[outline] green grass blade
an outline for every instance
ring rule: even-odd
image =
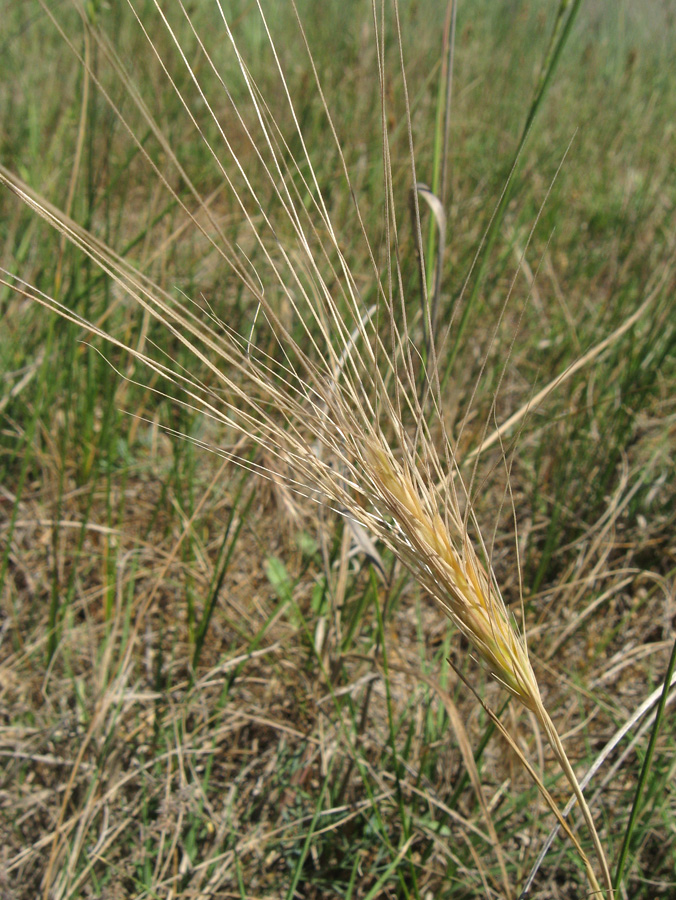
[[[624,871],[631,845],[632,838],[640,811],[641,798],[647,782],[655,750],[657,739],[663,720],[672,679],[676,668],[676,641],[674,641],[671,654],[664,679],[663,688],[650,738],[636,788],[631,811],[618,857],[614,881],[614,890],[620,893]]]

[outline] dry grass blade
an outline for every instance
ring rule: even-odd
[[[477,700],[482,706],[502,736],[510,746],[537,786],[550,809],[556,818],[559,826],[567,835],[585,865],[592,892],[596,895],[603,896],[592,865],[555,801],[539,776],[500,719],[484,702],[476,693],[471,685],[456,667],[455,672],[465,683],[470,691],[474,693]],[[612,885],[608,886],[610,879],[610,875],[604,872],[604,880],[609,891],[608,897],[612,897]],[[603,866],[605,862],[605,856],[601,848],[601,861]],[[596,833],[592,821],[592,833]],[[541,725],[539,716],[536,711],[536,717]],[[545,730],[546,737],[550,738]]]
[[[483,813],[500,869],[502,880],[502,889],[506,900],[515,896],[509,881],[503,853],[488,806],[472,750],[471,743],[461,716],[457,707],[450,696],[436,680],[418,673],[416,677],[420,678],[432,688],[440,699],[445,708],[462,754],[464,763]]]

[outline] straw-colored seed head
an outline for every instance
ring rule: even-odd
[[[455,533],[451,533],[447,524],[436,509],[432,494],[397,461],[385,444],[369,441],[366,454],[377,494],[400,532],[402,543],[398,548],[403,559],[445,612],[467,637],[495,677],[529,709],[537,709],[541,704],[537,682],[529,660],[525,642],[517,633],[496,585],[492,583],[470,542],[465,525],[457,510],[448,511],[448,521]]]

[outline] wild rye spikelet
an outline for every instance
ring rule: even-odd
[[[391,452],[371,441],[367,445],[366,453],[378,493],[401,533],[400,554],[439,605],[473,645],[492,674],[527,708],[535,710],[541,703],[537,682],[530,663],[524,639],[517,634],[496,584],[488,575],[470,541],[466,527],[457,511],[447,510],[454,535],[436,508],[432,496],[423,497],[405,466],[397,462]]]

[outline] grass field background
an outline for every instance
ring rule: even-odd
[[[234,437],[181,403],[179,387],[2,284],[0,293],[0,896],[15,898],[434,898],[516,897],[553,822],[526,773],[448,662],[450,658],[502,720],[562,806],[569,794],[525,714],[476,663],[463,640],[382,547],[379,564],[358,549],[339,515],[293,496],[283,482],[257,479],[202,448],[230,446]],[[504,597],[519,614],[521,591],[529,645],[543,695],[581,777],[613,735],[664,679],[674,639],[676,383],[676,96],[672,52],[676,22],[670,3],[590,3],[583,3],[515,168],[513,162],[559,8],[554,3],[461,3],[457,14],[440,323],[456,322],[439,354],[448,422],[465,422],[458,448],[472,475],[472,449],[546,385],[641,311],[635,322],[480,456],[471,495]],[[128,8],[90,3],[85,22],[68,3],[48,5],[72,49],[42,6],[2,0],[0,51],[0,162],[175,296],[247,336],[256,304],[168,194],[106,100],[105,89],[156,166],[188,204],[192,202],[94,36],[105,32],[225,234],[264,273],[236,203]],[[298,6],[371,244],[385,260],[382,135],[373,16],[369,4],[347,1]],[[213,387],[213,375],[84,256],[4,190],[0,194],[0,264],[114,336]],[[292,9],[282,1],[265,9],[322,194],[365,305],[377,297],[366,247]],[[667,708],[637,810],[620,897],[676,897],[676,735]],[[403,3],[400,12],[418,180],[433,183],[445,3]],[[387,130],[391,141],[393,193],[401,219],[400,256],[412,335],[422,340],[418,270],[408,208],[411,174],[398,52],[389,8],[385,13]],[[611,865],[620,851],[651,731],[641,720],[605,761],[588,790]],[[303,157],[255,3],[240,1],[228,9],[249,68],[295,159]],[[255,184],[281,245],[294,240],[222,87],[173,4],[168,4],[190,59]],[[190,14],[245,122],[256,120],[214,6],[202,2]],[[531,897],[585,897],[584,870],[567,842],[558,838],[537,874]],[[151,3],[136,4],[157,49],[214,142],[218,137]],[[494,238],[472,266],[511,173],[509,197]],[[247,444],[238,451],[268,467],[274,462]],[[279,295],[280,315],[292,330],[294,317]],[[77,53],[86,59],[100,86],[85,76]]]

